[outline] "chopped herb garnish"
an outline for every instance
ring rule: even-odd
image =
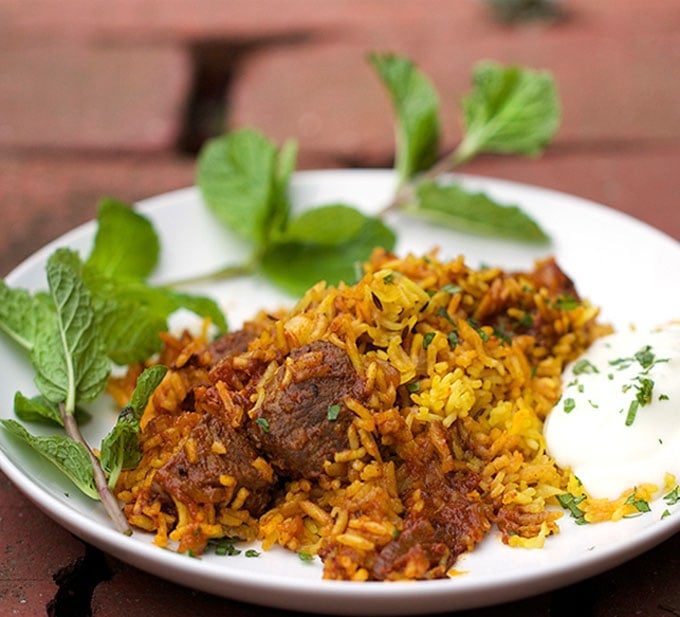
[[[661,520],[662,520],[671,515],[670,511],[667,509],[665,509],[662,513],[661,518],[660,516]]]
[[[586,498],[582,497],[577,497],[570,493],[563,493],[565,494],[557,495],[556,497],[561,506],[569,511],[571,515],[575,520],[576,523],[580,525],[588,522],[585,518],[585,513],[577,506]]]
[[[625,504],[634,506],[639,513],[643,513],[650,512],[651,510],[649,503],[645,500],[637,497],[637,496],[634,490],[626,501]],[[636,514],[632,516],[637,516]]]
[[[253,549],[249,549],[245,551],[245,557],[250,558],[254,558],[259,557],[260,554],[258,550]]]
[[[563,406],[565,414],[566,413],[570,413],[575,407],[575,401],[573,398],[569,397],[569,398],[564,399]]]
[[[438,312],[439,315],[448,321],[452,324],[455,325],[453,318],[452,318],[444,307],[441,307]]]
[[[448,335],[447,339],[451,348],[455,348],[458,344],[459,342],[459,338],[457,333],[452,331]]]
[[[469,318],[465,321],[477,332],[480,337],[484,342],[488,342],[489,338],[488,334],[471,318]]]
[[[212,540],[208,543],[214,547],[214,551],[217,556],[235,556],[240,554],[242,550],[236,549],[235,544],[236,540],[232,538],[222,538],[220,539]]]
[[[453,294],[461,293],[463,290],[463,288],[457,285],[453,284],[447,284],[441,288],[441,292],[442,291],[446,293]]]
[[[645,369],[649,368],[654,364],[655,358],[654,352],[652,353],[650,344],[639,350],[634,356],[640,365]]]
[[[625,424],[627,426],[631,426],[635,420],[637,412],[639,407],[639,403],[637,400],[633,400],[630,404],[626,417]]]
[[[575,375],[586,374],[591,374],[600,373],[596,366],[592,364],[589,360],[585,359],[581,359],[574,364],[573,368],[573,372]]]
[[[328,406],[327,415],[327,419],[330,421],[334,421],[338,419],[341,408],[340,404],[332,404]]]
[[[654,385],[654,381],[648,378],[639,377],[638,379],[640,386],[635,386],[637,390],[636,398],[642,407],[650,403],[652,399],[652,393]]]
[[[427,349],[431,343],[435,336],[435,332],[429,332],[424,335],[423,340],[423,344],[422,342],[423,349]]]
[[[581,303],[571,295],[562,295],[557,298],[555,305],[558,309],[568,311],[572,310],[578,307]]]
[[[659,401],[668,400],[669,400],[670,397],[666,394],[660,394],[658,398]]]
[[[518,320],[517,325],[523,327],[528,328],[532,326],[533,324],[533,317],[530,313],[526,312],[525,312],[523,316]]]
[[[680,502],[680,488],[677,484],[670,492],[663,496],[664,501],[669,505],[674,505]]]
[[[313,555],[307,552],[299,552],[298,555],[299,559],[304,562],[312,562],[313,560]]]
[[[420,382],[418,381],[413,381],[415,382],[408,383],[406,386],[408,392],[411,393],[415,393],[419,391],[420,389]]]
[[[268,433],[270,430],[270,426],[268,420],[265,418],[261,417],[256,419],[256,424],[259,425],[263,432]]]

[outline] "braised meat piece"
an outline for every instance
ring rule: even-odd
[[[263,402],[250,413],[253,422],[249,426],[249,435],[271,464],[285,476],[296,478],[316,478],[322,474],[324,461],[333,459],[333,454],[349,447],[347,432],[354,415],[343,403],[348,396],[361,401],[366,399],[365,386],[344,350],[328,342],[317,341],[293,350],[264,387],[266,394]]]
[[[244,434],[233,428],[223,419],[211,414],[205,414],[191,432],[183,447],[156,472],[154,480],[161,489],[179,501],[198,504],[229,502],[238,492],[240,488],[245,488],[250,492],[243,505],[254,517],[262,514],[269,503],[271,490],[275,481],[274,475]]]
[[[413,442],[402,449],[404,461],[397,471],[403,499],[408,511],[401,533],[380,551],[373,567],[373,577],[378,580],[401,579],[407,571],[410,578],[442,578],[453,565],[459,555],[472,549],[484,536],[490,527],[488,508],[484,506],[479,498],[474,496],[479,478],[469,472],[443,472],[440,460],[427,433],[422,433]]]
[[[250,342],[257,337],[259,333],[258,329],[251,325],[245,324],[243,328],[235,331],[226,333],[213,341],[208,347],[211,359],[211,365],[215,365],[217,362],[226,357],[237,353],[241,353],[246,351]]]

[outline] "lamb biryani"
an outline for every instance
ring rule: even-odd
[[[305,557],[317,555],[323,562],[323,578],[354,581],[434,579],[449,576],[459,555],[472,550],[491,530],[510,546],[540,547],[548,536],[559,531],[557,496],[576,490],[573,475],[559,468],[546,452],[542,429],[545,417],[561,396],[561,370],[610,328],[598,322],[598,309],[580,297],[573,283],[552,258],[537,263],[530,272],[508,272],[496,267],[470,268],[462,257],[444,263],[436,253],[402,258],[376,249],[357,284],[329,286],[322,282],[311,288],[293,308],[276,314],[261,312],[239,329],[210,342],[205,336],[163,334],[165,348],[154,361],[170,367],[142,417],[140,440],[143,456],[136,468],[122,472],[115,490],[131,525],[153,533],[155,544],[198,556],[223,540],[259,541],[264,551],[277,544]],[[110,383],[110,391],[121,404],[127,403],[142,365]],[[588,515],[611,519],[612,512],[597,513],[597,503]]]

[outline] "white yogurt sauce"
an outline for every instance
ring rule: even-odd
[[[672,473],[680,480],[680,324],[676,323],[652,331],[616,333],[596,341],[586,353],[566,368],[563,378],[563,395],[546,420],[544,432],[549,453],[562,468],[570,467],[592,497],[615,499],[625,490],[643,483],[652,483],[663,489],[665,473]]]

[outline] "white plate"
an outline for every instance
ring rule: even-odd
[[[296,610],[342,614],[417,614],[464,609],[499,603],[539,593],[583,579],[614,566],[654,546],[680,530],[680,504],[671,507],[671,517],[660,517],[667,504],[655,502],[652,513],[613,524],[577,526],[564,517],[559,535],[548,540],[543,550],[510,549],[492,532],[474,552],[460,559],[457,568],[466,573],[449,580],[409,583],[353,583],[321,580],[321,563],[306,564],[284,550],[272,550],[256,558],[206,556],[197,560],[154,547],[143,532],[127,538],[114,531],[99,504],[88,500],[44,463],[0,430],[0,465],[9,478],[42,510],[76,535],[125,561],[151,573],[197,589],[248,602]],[[470,177],[461,177],[468,187],[483,190],[503,202],[519,204],[539,221],[554,239],[552,247],[532,247],[456,233],[396,216],[389,221],[398,229],[398,254],[408,250],[421,253],[438,244],[443,258],[464,254],[472,267],[484,263],[509,268],[530,268],[534,260],[554,253],[563,269],[574,279],[581,294],[603,307],[603,317],[621,329],[632,323],[645,328],[680,316],[677,275],[680,270],[680,246],[675,240],[638,221],[594,203],[563,194],[513,183]],[[195,189],[185,189],[144,201],[139,207],[154,220],[165,248],[156,279],[157,283],[213,270],[244,255],[245,247],[222,228],[204,208]],[[298,173],[293,182],[293,197],[297,207],[344,200],[376,213],[388,200],[394,188],[394,177],[390,171],[324,171]],[[203,288],[223,302],[233,328],[259,308],[273,308],[290,301],[260,280],[244,279]],[[0,341],[0,417],[13,417],[13,392],[35,393],[31,368],[21,352],[2,337]],[[92,223],[79,227],[35,254],[6,278],[7,284],[33,289],[45,288],[44,265],[53,248],[66,245],[87,252],[95,227]],[[115,420],[115,408],[105,400],[97,402],[99,417],[84,428],[85,436],[96,445]]]

